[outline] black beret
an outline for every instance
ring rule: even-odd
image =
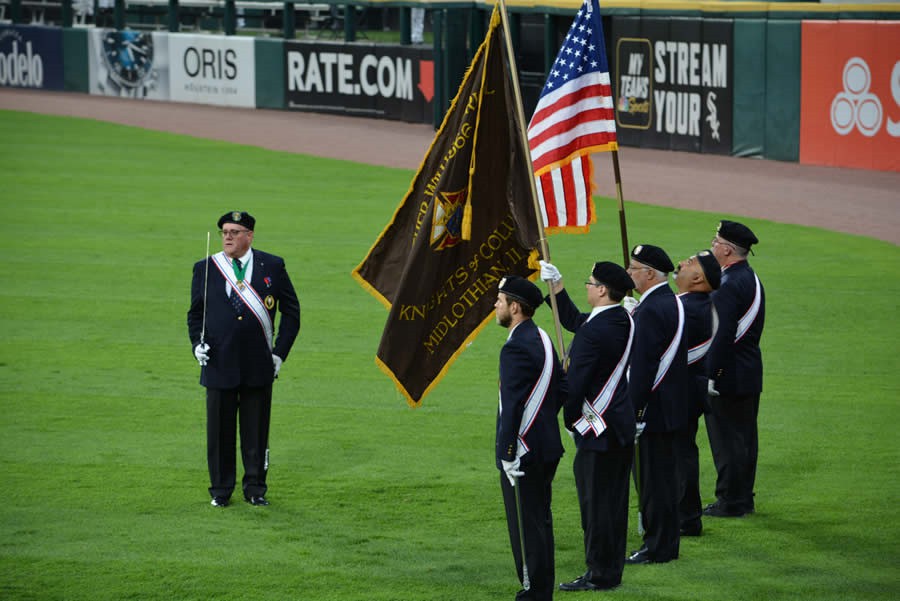
[[[249,230],[254,230],[255,222],[255,218],[246,212],[236,211],[229,212],[220,217],[217,224],[220,229],[226,223],[232,223],[244,226]]]
[[[737,222],[722,220],[719,224],[717,231],[717,235],[723,239],[745,249],[749,250],[752,245],[760,242],[757,238],[747,226]]]
[[[695,255],[704,273],[706,279],[713,290],[718,289],[721,281],[721,268],[716,258],[709,250],[701,250]]]
[[[538,287],[533,283],[527,279],[519,276],[509,275],[501,279],[499,286],[499,292],[502,292],[509,297],[528,305],[533,309],[537,309],[543,302],[543,295]]]
[[[630,255],[637,261],[665,273],[669,273],[674,271],[674,266],[668,255],[662,248],[647,244],[635,246]]]
[[[595,263],[592,272],[593,277],[600,283],[604,284],[614,290],[624,293],[634,288],[635,286],[633,281],[624,268],[613,262],[604,261]]]

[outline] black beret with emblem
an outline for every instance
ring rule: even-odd
[[[514,300],[525,303],[535,310],[543,303],[543,295],[538,287],[533,283],[527,279],[519,276],[509,275],[501,279],[499,286],[499,292],[502,292]]]
[[[221,229],[224,223],[232,223],[246,227],[249,230],[254,230],[255,222],[255,218],[246,212],[237,211],[233,211],[227,213],[220,217],[217,223],[218,227]]]
[[[721,238],[736,245],[745,249],[749,250],[752,245],[760,242],[749,228],[743,224],[737,222],[721,220],[717,229],[717,235]]]
[[[669,257],[663,249],[659,247],[647,244],[635,246],[630,255],[637,261],[664,273],[669,273],[674,271],[674,266]]]
[[[706,279],[713,290],[719,289],[721,279],[721,268],[715,256],[708,250],[701,250],[695,255],[704,273]]]
[[[592,271],[592,275],[598,282],[603,284],[616,291],[624,293],[634,288],[635,284],[624,268],[616,263],[605,261],[595,263]]]

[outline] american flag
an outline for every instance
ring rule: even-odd
[[[569,231],[586,232],[595,219],[591,195],[593,170],[590,153],[617,149],[614,108],[598,0],[585,0],[573,22],[549,74],[528,129],[528,137],[539,200],[547,233]]]

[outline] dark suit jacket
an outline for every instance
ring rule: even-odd
[[[271,353],[286,360],[300,328],[300,305],[282,258],[254,249],[251,285],[264,300],[271,295],[274,303],[268,311],[274,325],[277,310],[281,312],[273,349],[270,354],[261,325],[249,310],[245,308],[243,318],[239,320],[226,292],[226,280],[209,258],[207,292],[205,342],[210,346],[208,366],[201,368],[200,384],[209,388],[230,389],[241,385],[259,387],[271,384],[274,378],[274,369]],[[206,271],[205,260],[194,264],[190,308],[187,314],[187,321],[192,348],[200,342],[203,316],[204,279]]]
[[[665,285],[642,296],[641,301],[634,311],[635,333],[632,349],[628,389],[635,411],[645,408],[646,432],[672,432],[687,426],[689,383],[687,364],[687,338],[683,335],[673,362],[657,388],[653,390],[656,373],[662,357],[674,337],[678,322],[677,299],[669,286]]]
[[[759,344],[763,330],[765,317],[765,294],[761,284],[761,302],[759,312],[751,326],[739,341],[735,342],[738,322],[747,312],[753,302],[756,288],[754,272],[745,260],[727,267],[723,272],[720,288],[713,293],[712,298],[719,317],[719,327],[708,356],[707,365],[709,377],[714,381],[716,390],[724,394],[750,395],[762,392],[763,367]]]
[[[524,409],[524,404],[538,380],[544,366],[544,348],[536,324],[530,319],[519,324],[502,348],[500,355],[500,388],[501,408],[497,417],[495,447],[497,468],[501,468],[501,460],[512,461],[516,456],[518,433]],[[543,403],[524,439],[529,451],[521,459],[521,466],[556,461],[564,454],[556,415],[561,405],[561,391],[565,390],[564,375],[555,350],[553,349],[553,372],[550,385]]]
[[[584,400],[593,401],[600,393],[625,351],[631,326],[626,310],[620,306],[604,310],[588,322],[589,313],[580,313],[566,291],[562,290],[556,297],[561,323],[566,329],[575,333],[568,356],[569,363],[567,370],[568,395],[564,408],[565,426],[572,430],[572,424],[582,417],[582,408]],[[627,378],[623,374],[610,403],[601,414],[607,428],[598,438],[590,431],[583,437],[576,430],[576,444],[579,449],[602,451],[608,450],[610,436],[618,440],[618,446],[627,446],[633,444],[635,432],[635,412],[627,392]]]
[[[687,345],[690,355],[690,350],[708,341],[712,333],[712,301],[709,293],[701,292],[689,292],[679,295],[685,310]],[[697,417],[704,411],[708,387],[708,381],[706,367],[706,357],[703,357],[688,365],[690,384],[690,416]]]

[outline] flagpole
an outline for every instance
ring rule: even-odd
[[[618,204],[619,220],[623,254],[623,266],[627,268],[630,262],[630,253],[627,235],[627,231],[621,177],[618,156],[618,150],[612,150],[612,155],[617,196]]]
[[[537,192],[525,126],[523,103],[518,78],[516,62],[510,34],[509,20],[506,8],[505,0],[499,0],[501,16],[511,75],[516,106],[516,121],[518,125],[520,144],[526,158],[528,167],[531,197],[537,220],[541,230],[540,247],[542,257],[546,261],[550,261],[549,249],[543,224],[543,218],[537,198]],[[562,363],[565,364],[566,352],[564,344],[556,296],[551,283],[547,282],[552,313],[553,315],[558,347]]]

